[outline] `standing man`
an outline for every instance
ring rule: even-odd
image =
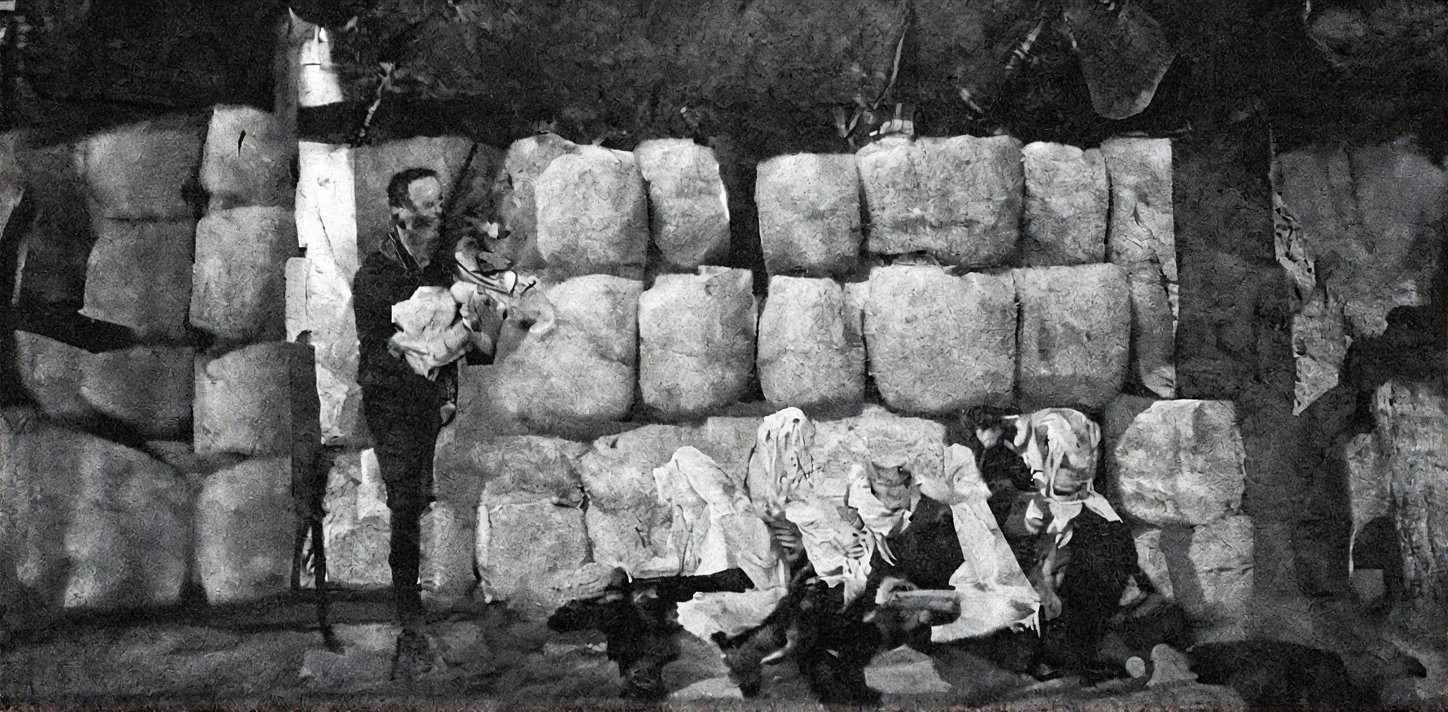
[[[428,646],[423,630],[424,614],[418,583],[420,568],[420,517],[432,500],[434,446],[440,429],[452,413],[446,412],[456,388],[457,369],[454,363],[440,368],[434,381],[413,371],[405,360],[409,347],[399,342],[400,333],[392,321],[392,306],[410,299],[420,286],[446,286],[452,281],[445,260],[436,259],[441,238],[444,193],[436,171],[411,167],[392,176],[387,191],[392,226],[376,251],[368,255],[353,279],[354,310],[360,345],[358,380],[362,390],[364,412],[384,481],[391,518],[390,564],[394,595],[401,627],[394,670],[410,673],[424,661]]]

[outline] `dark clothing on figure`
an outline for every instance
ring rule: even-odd
[[[405,627],[421,623],[422,607],[417,585],[420,568],[420,517],[431,500],[434,446],[442,424],[440,410],[448,380],[455,378],[456,366],[441,368],[436,382],[414,373],[404,359],[391,355],[386,344],[397,330],[392,324],[391,307],[410,298],[418,287],[446,284],[447,275],[436,263],[419,272],[409,271],[394,257],[376,251],[369,255],[353,279],[353,302],[360,347],[358,381],[362,388],[364,413],[387,492],[387,504],[391,514],[390,564],[399,613]]]
[[[422,286],[447,286],[451,283],[446,269],[437,260],[419,272],[409,271],[385,249],[369,254],[353,278],[353,296],[359,346],[358,383],[363,386],[387,387],[399,390],[436,388],[435,382],[415,373],[404,360],[389,353],[387,343],[397,331],[392,322],[392,306],[409,299]]]

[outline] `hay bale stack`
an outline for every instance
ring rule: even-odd
[[[639,300],[639,384],[643,407],[663,419],[676,419],[708,414],[738,402],[747,393],[753,369],[757,315],[749,270],[703,267],[697,275],[672,274],[660,275],[651,289],[643,292]]]
[[[557,308],[557,324],[546,335],[530,331],[516,349],[499,363],[491,387],[505,413],[545,430],[572,422],[593,422],[625,419],[633,405],[637,361],[638,305],[642,283],[610,275],[592,275],[570,279],[546,290],[546,296]]]
[[[129,328],[142,339],[173,343],[184,341],[190,303],[196,221],[189,219],[141,221],[98,218],[93,225],[97,238],[87,262],[83,315]]]
[[[230,343],[250,343],[282,340],[286,334],[286,262],[297,250],[294,216],[288,208],[244,207],[226,210],[213,210],[198,222],[196,230],[196,251],[190,307],[190,324]]]
[[[834,280],[775,276],[770,278],[768,295],[759,322],[757,367],[765,400],[778,407],[798,407],[808,412],[857,404],[863,400],[865,387],[865,346],[858,312],[847,308],[844,288]]]
[[[604,274],[633,279],[642,279],[649,238],[647,192],[632,153],[586,145],[554,159],[538,178],[535,186],[537,206],[537,246],[550,274],[559,277]]]
[[[521,268],[536,269],[543,267],[543,259],[538,251],[537,236],[538,205],[536,195],[536,184],[542,173],[555,158],[578,151],[579,146],[554,134],[541,134],[517,140],[510,145],[505,154],[496,199],[502,222],[512,236],[498,246],[500,253],[511,259]],[[507,180],[500,180],[504,174]]]
[[[897,255],[924,252],[947,264],[980,267],[1003,265],[1014,257],[1020,232],[1024,190],[1021,143],[1008,135],[984,138],[963,136],[947,138],[887,139],[861,149],[856,157],[870,217],[867,249],[879,255]]]
[[[202,157],[205,125],[191,117],[173,117],[123,126],[92,135],[78,145],[75,157],[76,167],[87,184],[93,219],[144,221],[182,221],[194,219],[197,209],[193,193]]]
[[[1105,262],[1109,196],[1105,162],[1099,149],[1083,150],[1077,147],[1037,141],[1022,148],[1025,194],[1021,264],[1027,266],[1072,265]]]
[[[478,523],[476,549],[485,587],[498,598],[525,605],[539,605],[550,610],[565,602],[543,585],[555,572],[575,570],[590,560],[590,544],[582,508],[556,506],[549,497],[524,493],[494,495],[485,492],[477,511]]]
[[[651,238],[663,262],[655,266],[662,271],[690,272],[703,265],[718,265],[729,255],[730,234],[727,195],[714,151],[687,139],[658,139],[640,142],[633,152],[649,192]]]
[[[848,155],[799,154],[772,158],[757,166],[756,198],[760,235],[766,269],[770,275],[800,273],[809,276],[845,275],[855,271],[858,265],[861,231],[859,175],[853,157]]]
[[[890,266],[871,270],[864,326],[870,369],[885,404],[897,411],[921,414],[944,414],[977,404],[1004,404],[1010,402],[1015,382],[1016,342],[1016,311],[1014,290],[1008,278],[975,273],[959,277],[948,275],[943,268],[928,266]]]
[[[493,494],[524,492],[554,496],[561,500],[576,501],[581,498],[582,486],[578,461],[589,448],[587,444],[553,437],[527,435],[511,436],[505,435],[450,443],[450,447],[439,447],[436,464],[436,489],[438,498],[461,503],[469,498],[476,502],[485,484]]]
[[[195,564],[209,603],[218,604],[251,601],[289,591],[294,523],[293,500],[291,495],[292,463],[288,457],[252,458],[238,465],[214,473],[206,478],[196,504]]]
[[[216,358],[198,357],[196,364],[194,418],[194,440],[197,453],[205,455],[229,452],[255,457],[292,456],[304,460],[320,441],[316,383],[311,347],[302,344],[278,342],[248,346]]]
[[[45,609],[119,610],[177,604],[185,583],[191,531],[190,498],[185,479],[175,469],[143,453],[94,436],[45,423],[36,423],[6,434],[0,448],[0,536],[15,564],[16,584]]]
[[[1131,310],[1125,273],[1114,264],[1016,269],[1012,272],[1020,305],[1018,391],[1023,409],[1074,405],[1090,410],[1100,409],[1120,392],[1128,366],[1131,320]]]
[[[282,118],[275,114],[246,106],[220,105],[214,108],[206,135],[200,171],[201,186],[210,194],[209,211],[247,206],[291,207],[295,196],[295,182],[291,165],[298,153],[298,145]]]
[[[194,390],[194,352],[188,348],[142,346],[100,353],[93,356],[81,382],[80,395],[95,412],[124,423],[146,437],[157,439],[183,438],[189,434]]]

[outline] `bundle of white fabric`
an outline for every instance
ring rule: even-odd
[[[405,352],[406,361],[415,373],[431,379],[436,377],[438,369],[459,359],[467,352],[470,343],[477,343],[482,337],[481,332],[471,330],[466,320],[460,318],[458,304],[449,290],[443,287],[424,286],[417,289],[409,300],[392,306],[392,321],[401,331],[394,339]],[[491,350],[490,340],[485,346]]]
[[[738,567],[746,573],[757,588],[767,588],[773,584],[773,573],[778,561],[771,545],[769,531],[744,492],[742,485],[709,457],[693,447],[685,446],[677,450],[667,464],[654,470],[653,474],[659,499],[671,508],[672,522],[667,544],[668,551],[676,559],[678,575],[707,575]]]

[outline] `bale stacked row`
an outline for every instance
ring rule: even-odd
[[[291,555],[293,470],[306,466],[317,443],[314,377],[309,348],[285,343],[284,264],[297,248],[291,213],[292,159],[297,145],[275,116],[244,107],[217,106],[207,117],[173,117],[116,128],[84,138],[74,146],[72,164],[94,238],[84,276],[84,315],[129,331],[133,346],[96,353],[35,334],[16,334],[17,362],[24,390],[40,413],[9,432],[0,505],[7,511],[0,561],[14,567],[26,600],[40,608],[106,609],[174,604],[189,580],[214,603],[252,599],[286,591]],[[84,431],[113,437],[117,433],[144,445],[120,445]]]

